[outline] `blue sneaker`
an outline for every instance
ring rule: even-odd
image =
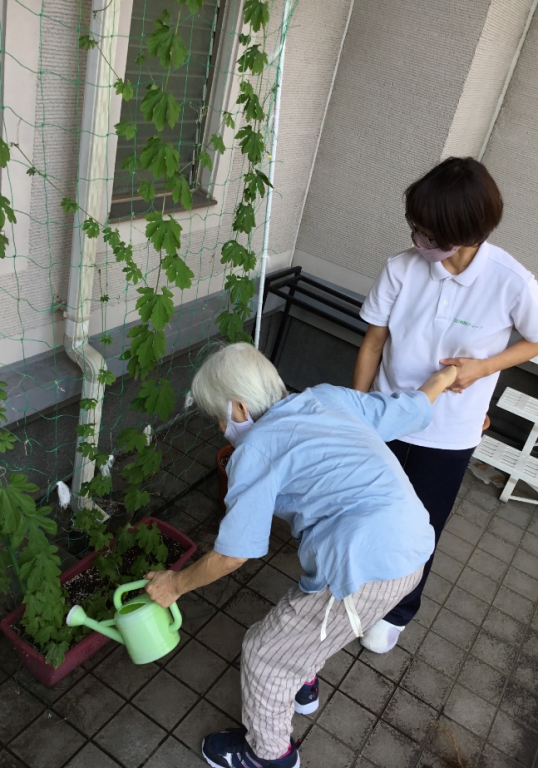
[[[297,713],[305,715],[311,714],[317,710],[319,706],[319,684],[317,675],[311,683],[305,683],[296,695],[294,706]]]
[[[286,755],[276,760],[267,760],[257,757],[252,750],[245,738],[246,730],[242,728],[233,728],[207,736],[202,743],[202,753],[207,763],[214,768],[300,768],[300,759],[294,741],[291,739],[290,750]]]

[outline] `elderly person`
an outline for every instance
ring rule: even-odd
[[[206,761],[216,768],[297,768],[301,763],[291,735],[293,711],[312,713],[318,706],[317,673],[328,659],[380,619],[420,582],[423,568],[434,548],[434,533],[427,514],[394,454],[385,443],[426,427],[432,418],[432,403],[455,379],[456,369],[453,365],[436,372],[419,390],[396,394],[364,393],[324,384],[289,396],[274,366],[248,343],[228,345],[207,359],[193,379],[192,396],[202,411],[217,420],[226,437],[236,448],[227,467],[229,486],[224,517],[213,549],[191,566],[177,573],[169,571],[150,573],[149,595],[165,608],[182,596],[235,571],[249,559],[267,555],[273,514],[289,522],[293,537],[301,539],[298,554],[304,572],[297,587],[290,590],[261,622],[254,624],[245,634],[241,659],[242,714],[244,727],[206,736],[202,748]]]

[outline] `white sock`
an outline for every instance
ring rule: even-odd
[[[385,653],[391,650],[397,643],[400,634],[406,626],[396,626],[382,619],[369,628],[360,639],[362,646],[375,653]]]

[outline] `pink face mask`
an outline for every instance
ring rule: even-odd
[[[432,242],[418,231],[412,231],[411,238],[416,249],[424,259],[431,263],[440,262],[456,253],[460,246],[452,246],[450,250],[445,251],[438,247],[432,247],[433,240]]]

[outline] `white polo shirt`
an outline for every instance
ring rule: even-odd
[[[486,242],[480,248],[468,268],[459,275],[451,275],[440,262],[430,264],[413,248],[389,259],[374,284],[361,310],[362,317],[368,323],[389,328],[390,334],[384,347],[381,364],[371,389],[384,393],[416,389],[434,372],[440,368],[439,359],[461,357],[484,359],[500,353],[507,347],[513,327],[528,341],[538,342],[538,285],[533,275],[504,250]],[[480,442],[482,426],[499,373],[478,380],[461,394],[450,392],[441,394],[434,405],[434,416],[429,426],[421,432],[411,434],[402,439],[412,444],[447,449],[465,449],[474,447]]]

